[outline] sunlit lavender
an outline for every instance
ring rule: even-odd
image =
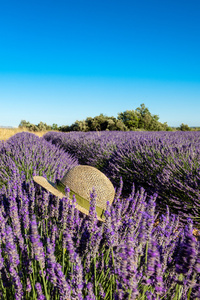
[[[200,136],[199,132],[187,133],[163,133],[104,132],[100,133],[48,133],[43,139],[29,133],[17,134],[5,142],[0,142],[0,299],[86,299],[127,300],[160,299],[173,300],[200,299],[200,241],[198,237],[199,211],[200,200],[199,191],[200,181],[199,150]],[[71,168],[79,164],[89,164],[98,168],[108,176],[116,188],[116,194],[113,204],[107,203],[104,223],[98,222],[95,212],[96,190],[91,191],[91,205],[88,217],[75,209],[76,198],[71,203],[67,195],[62,199],[57,198],[33,182],[33,175],[41,175],[52,181],[59,179]]]
[[[132,183],[134,182],[136,189],[144,188],[150,194],[158,193],[157,208],[164,213],[167,204],[172,212],[180,215],[181,222],[184,223],[188,217],[193,219],[194,223],[198,226],[200,219],[200,132],[139,132],[129,131],[130,132],[115,131],[103,132],[71,132],[67,133],[55,132],[49,132],[43,137],[47,140],[60,147],[77,158],[79,163],[91,165],[104,172],[111,180],[115,186],[119,186],[120,177],[122,177],[124,184],[123,195],[127,197],[131,193],[132,187]]]

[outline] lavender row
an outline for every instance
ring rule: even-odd
[[[117,187],[120,177],[123,177],[124,187],[124,195],[128,195],[131,190],[133,181],[137,188],[144,187],[148,193],[158,193],[157,206],[161,212],[168,204],[172,212],[180,214],[181,222],[185,222],[187,217],[192,218],[197,226],[199,226],[200,218],[200,132],[87,132],[89,133],[76,132],[64,133],[50,132],[43,137],[49,141],[75,156],[81,164],[88,164],[97,167],[107,175]]]
[[[117,136],[112,134],[109,130],[108,132],[71,132],[67,133],[57,132],[48,132],[42,137],[46,140],[72,154],[77,158],[80,164],[87,164],[98,168],[102,170],[104,166],[109,159],[112,153],[117,147],[116,138],[118,138],[118,144],[121,139],[121,135]]]

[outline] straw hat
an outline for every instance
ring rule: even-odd
[[[56,183],[51,182],[45,178],[41,176],[33,176],[34,181],[53,194],[58,197],[62,198],[66,196],[65,189],[67,186],[70,190],[69,198],[72,199],[73,195],[75,195],[77,204],[76,203],[76,208],[82,212],[87,215],[89,214],[90,202],[90,193],[94,187],[97,195],[96,202],[96,208],[97,218],[102,222],[104,218],[104,212],[106,208],[106,202],[109,201],[110,205],[114,199],[115,191],[113,186],[111,182],[102,172],[95,168],[87,165],[78,165],[69,170],[63,177],[61,180],[56,180]]]

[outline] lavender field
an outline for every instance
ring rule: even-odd
[[[84,299],[131,300],[156,299],[177,300],[200,299],[200,240],[194,233],[194,228],[200,229],[200,132],[110,132],[66,133],[50,132],[40,138],[30,133],[19,133],[5,141],[0,141],[0,299]],[[71,204],[67,193],[63,199],[59,199],[43,189],[33,182],[33,175],[41,175],[52,181],[59,179],[71,168],[79,164],[87,164],[96,167],[108,176],[116,188],[116,194],[112,207],[108,202],[104,224],[98,221],[94,210],[96,196],[95,191],[91,191],[91,204],[89,216],[85,216],[74,208],[75,198]]]
[[[124,185],[123,190],[123,195],[128,196],[131,192],[133,182],[135,185],[136,189],[144,188],[149,194],[158,193],[157,202],[160,211],[166,211],[166,205],[169,205],[171,212],[178,213],[182,222],[186,221],[187,217],[192,218],[197,227],[200,222],[200,132],[121,132],[105,132],[88,132],[66,133],[50,132],[43,136],[44,138],[76,157],[80,164],[87,164],[96,167],[107,175],[111,180],[115,186],[119,186],[120,177],[122,177]]]

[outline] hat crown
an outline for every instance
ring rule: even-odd
[[[82,197],[90,201],[90,193],[94,187],[97,196],[96,201],[96,205],[102,209],[106,209],[106,202],[109,201],[110,205],[114,199],[115,191],[113,186],[111,182],[102,172],[95,168],[87,165],[80,165],[74,167],[67,172],[63,177],[61,181],[64,185],[70,188],[70,190],[78,194]]]

